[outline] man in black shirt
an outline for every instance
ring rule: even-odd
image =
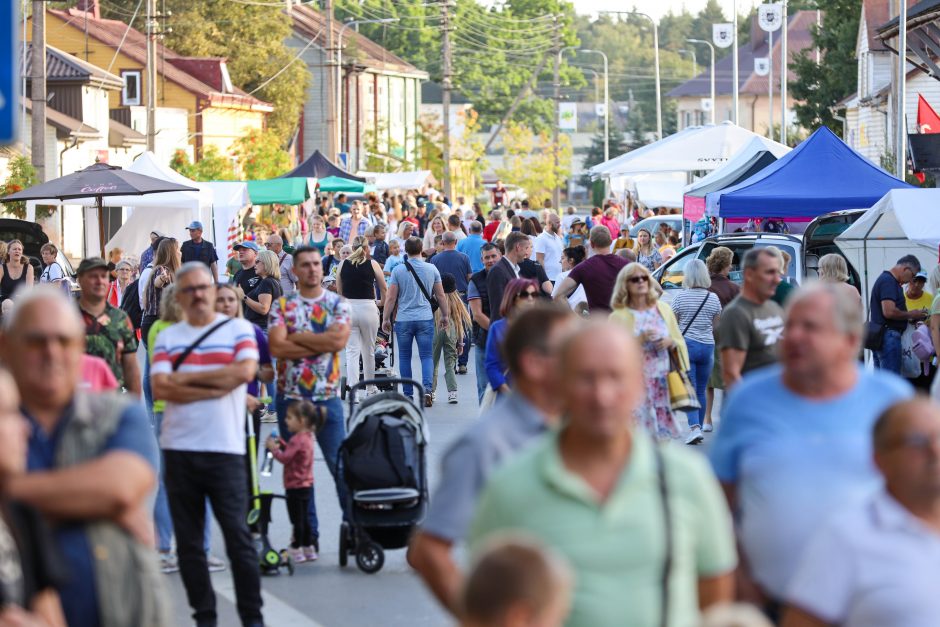
[[[233,250],[238,254],[238,258],[243,268],[237,272],[234,278],[234,282],[242,289],[243,293],[248,294],[256,287],[261,278],[256,274],[255,266],[257,255],[260,251],[260,247],[253,241],[243,241],[233,246]]]
[[[881,348],[873,351],[874,363],[876,367],[900,374],[901,370],[901,337],[908,323],[925,319],[927,313],[921,310],[908,312],[902,286],[912,281],[921,268],[920,262],[915,255],[905,255],[889,270],[884,271],[878,278],[872,287],[870,305],[870,319],[873,325],[881,325],[883,330]]]
[[[481,247],[481,256],[484,269],[471,275],[468,287],[467,296],[473,322],[473,342],[476,347],[475,356],[475,364],[478,393],[478,401],[481,402],[488,382],[485,366],[485,351],[488,331],[491,320],[490,300],[487,285],[487,276],[490,269],[498,263],[502,257],[500,250],[495,244],[487,243]],[[500,307],[498,302],[495,307]]]
[[[190,236],[190,240],[183,243],[181,247],[181,259],[183,264],[192,261],[200,261],[209,267],[212,273],[214,280],[218,282],[218,274],[217,263],[218,259],[215,248],[211,242],[203,239],[203,224],[199,221],[192,221],[187,228]]]

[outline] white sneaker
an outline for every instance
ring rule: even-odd
[[[448,403],[451,404],[458,404],[457,391],[452,391],[448,393]]]
[[[707,423],[702,426],[702,431],[705,432],[712,432],[713,430],[713,424],[711,423]]]
[[[211,554],[207,554],[207,558],[208,566],[210,572],[220,572],[226,570],[227,566],[225,561]]]
[[[160,568],[162,573],[167,574],[175,573],[179,571],[178,559],[175,553],[171,551],[166,552],[160,552]]]
[[[685,444],[690,445],[695,445],[700,443],[704,440],[704,436],[701,429],[697,426],[692,428],[691,428],[689,433],[685,440]]]

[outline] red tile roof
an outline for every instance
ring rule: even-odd
[[[146,64],[146,35],[120,21],[107,19],[96,19],[93,14],[75,9],[62,10],[46,9],[48,13],[83,31],[87,28],[88,35],[115,49],[119,47],[122,53],[142,64]],[[164,77],[190,92],[209,101],[210,105],[217,106],[248,109],[265,112],[274,111],[272,106],[236,88],[233,93],[225,93],[175,65],[177,61],[190,59],[180,55],[157,42],[157,56],[168,61],[158,65],[158,70]]]

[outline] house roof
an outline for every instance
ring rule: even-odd
[[[93,80],[104,87],[119,89],[123,86],[123,80],[118,76],[105,71],[70,54],[51,46],[46,45],[46,74],[47,82],[89,82]],[[32,46],[30,42],[26,49],[26,65],[24,72],[27,77],[31,76],[32,70]]]
[[[923,0],[914,4],[913,0],[908,0],[908,15],[907,26],[909,30],[923,23],[929,22],[940,17],[940,0]],[[892,38],[898,34],[898,26],[899,20],[897,16],[886,23],[876,26],[876,30],[879,38],[883,40]]]
[[[863,0],[862,15],[868,43],[869,50],[876,51],[886,51],[887,49],[881,39],[877,37],[877,29],[889,19],[889,4],[883,0]]]
[[[45,112],[47,124],[55,128],[59,139],[69,138],[84,139],[96,139],[101,137],[100,131],[82,122],[82,121],[57,111],[47,106]],[[32,103],[30,99],[23,98],[21,102],[25,102],[25,106],[30,115],[32,111]]]
[[[142,145],[146,144],[147,139],[145,135],[113,119],[109,119],[109,146],[116,147],[121,147],[133,145]]]
[[[347,28],[343,35],[344,62],[349,57],[349,62],[355,50],[355,62],[372,70],[409,75],[425,81],[429,76],[427,72],[422,71],[356,31]],[[288,10],[295,31],[308,38],[314,39],[316,45],[322,48],[326,48],[326,19],[322,13],[308,5],[294,5]],[[337,20],[333,20],[333,41],[337,42],[343,24]]]
[[[738,47],[739,83],[739,93],[760,95],[768,93],[768,76],[757,76],[754,70],[754,58],[768,57],[768,45],[765,37],[760,37]],[[816,11],[798,11],[788,16],[788,55],[792,58],[796,53],[812,44],[809,27],[816,21]],[[710,95],[710,69],[706,66],[705,70],[695,77],[679,85],[666,95],[671,98],[688,97],[706,97]],[[715,91],[717,96],[731,94],[733,90],[733,59],[730,54],[715,62]],[[775,36],[773,48],[774,82],[778,82],[781,54],[779,37]],[[791,66],[787,68],[791,79],[795,77]],[[780,91],[778,85],[774,91]]]
[[[93,13],[89,13],[76,9],[61,10],[47,9],[47,13],[60,19],[93,37],[108,46],[116,49],[120,48],[122,53],[142,64],[146,64],[146,36],[141,32],[118,20],[102,19],[95,18]],[[157,71],[170,81],[198,96],[207,99],[211,106],[220,106],[266,112],[273,111],[273,107],[237,88],[227,93],[208,84],[188,71],[177,67],[175,62],[189,58],[178,54],[157,42],[157,56],[168,62],[157,64]],[[217,64],[224,63],[224,59],[214,59]]]

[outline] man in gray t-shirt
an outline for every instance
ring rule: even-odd
[[[412,344],[417,341],[422,373],[422,384],[425,389],[423,401],[426,408],[433,405],[431,393],[433,370],[432,348],[435,331],[435,321],[430,299],[435,299],[440,308],[439,326],[446,331],[449,323],[449,308],[443,289],[440,274],[436,267],[421,260],[422,242],[418,237],[411,237],[405,243],[406,260],[392,270],[384,309],[382,329],[389,334],[392,330],[392,319],[394,316],[395,343],[398,349],[400,375],[407,379],[412,378]],[[413,393],[413,385],[402,385],[404,395],[411,397]]]
[[[551,306],[529,309],[520,314],[507,331],[505,343],[513,349],[507,356],[514,391],[501,399],[451,445],[443,458],[441,478],[431,499],[428,514],[409,545],[408,560],[443,606],[456,615],[458,595],[463,578],[452,556],[453,546],[464,539],[474,515],[479,495],[492,472],[529,444],[557,420],[559,410],[557,352],[562,339],[567,333],[573,317],[567,308]]]
[[[749,250],[743,259],[744,281],[741,292],[721,313],[718,334],[723,379],[726,389],[730,389],[747,372],[773,363],[777,360],[776,345],[782,336],[784,325],[784,313],[780,306],[771,300],[781,279],[781,257],[779,249],[771,246]]]

